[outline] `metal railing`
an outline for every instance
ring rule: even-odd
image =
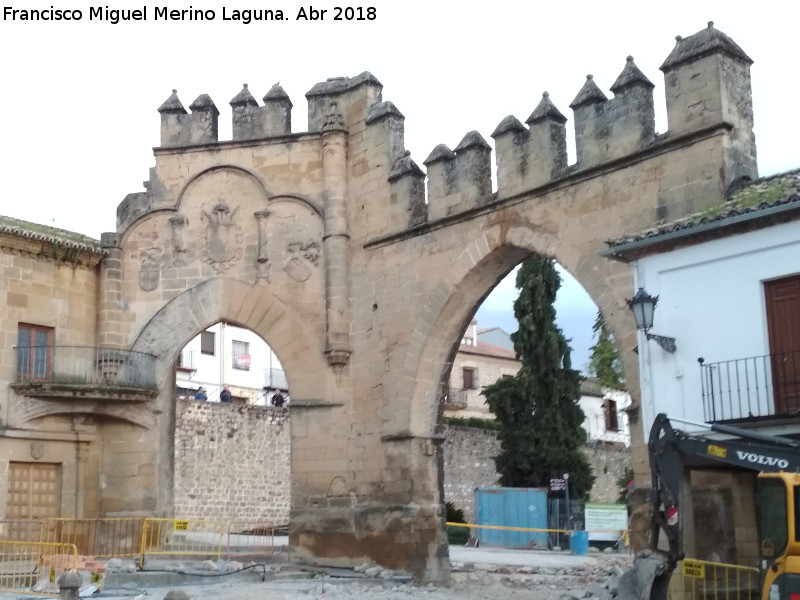
[[[143,353],[95,347],[75,346],[17,346],[17,383],[41,383],[87,385],[108,385],[141,388],[155,388],[155,356]]]
[[[760,598],[759,587],[759,572],[756,568],[691,559],[683,559],[670,581],[668,600],[704,600],[708,599],[741,600],[754,600]]]
[[[59,576],[66,570],[75,569],[77,565],[77,550],[72,544],[60,544],[31,541],[0,541],[0,592],[21,594],[50,595],[57,596],[59,591],[56,583]]]
[[[705,421],[714,422],[793,415],[800,409],[800,351],[765,355],[727,361],[707,363],[702,358],[698,359],[700,365],[702,396]]]
[[[285,372],[283,369],[272,368],[264,369],[265,379],[265,387],[272,389],[279,389],[288,390],[288,384]]]
[[[178,361],[177,367],[181,369],[188,370],[196,371],[195,364],[195,350],[182,350],[180,355]]]
[[[42,520],[38,532],[40,541],[75,545],[80,555],[89,555],[99,558],[122,557],[136,557],[140,552],[144,517],[133,518],[47,518]]]
[[[475,390],[463,389],[450,389],[444,399],[444,404],[454,408],[466,408],[468,405],[469,392]]]
[[[225,538],[226,527],[219,521],[184,519],[146,518],[143,523],[140,550],[140,565],[144,566],[147,556],[164,555],[185,557],[192,556],[201,556],[208,559],[220,559]]]

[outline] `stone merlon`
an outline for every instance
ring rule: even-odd
[[[706,29],[686,38],[676,35],[676,45],[659,69],[665,73],[685,63],[694,61],[709,54],[723,54],[737,61],[750,65],[753,61],[732,39],[722,32],[714,28],[714,21],[709,21]]]
[[[608,99],[594,81],[592,73],[586,76],[586,81],[573,101],[569,105],[573,110],[581,107],[587,104],[593,104],[607,101]]]
[[[542,98],[537,106],[525,122],[530,125],[549,119],[559,123],[566,123],[567,119],[555,106],[551,100],[550,101],[549,93],[545,91]]]
[[[212,100],[207,94],[201,94],[190,106],[192,113],[188,115],[177,95],[177,91],[173,90],[172,95],[159,107],[158,111],[161,115],[161,147],[187,146],[214,143],[218,141],[218,118],[219,112]]]

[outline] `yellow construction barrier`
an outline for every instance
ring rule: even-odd
[[[672,577],[670,584],[669,595],[670,600],[749,600],[759,598],[759,572],[757,568],[691,559],[684,559],[679,565]]]
[[[75,569],[78,563],[78,555],[76,547],[71,544],[46,543],[30,541],[0,541],[0,592],[22,594],[49,595],[58,596],[57,578],[66,570]]]
[[[79,554],[101,558],[122,557],[136,557],[140,551],[144,517],[137,518],[104,518],[86,519],[64,518],[48,518],[41,520],[38,539],[42,542],[75,544]]]
[[[193,556],[219,560],[222,554],[223,543],[226,536],[226,525],[218,521],[183,519],[148,518],[143,521],[140,551],[140,563],[143,567],[147,557],[157,555],[161,556],[184,557]]]

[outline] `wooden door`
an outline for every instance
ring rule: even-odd
[[[776,414],[785,414],[794,412],[800,409],[800,275],[785,278],[764,283],[775,405]]]
[[[60,486],[61,478],[60,464],[12,462],[9,465],[9,472],[6,516],[9,522],[7,539],[18,540],[38,540],[39,529],[37,521],[44,518],[60,516],[61,494]]]

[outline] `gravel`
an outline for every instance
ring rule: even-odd
[[[201,564],[173,564],[152,573],[128,573],[125,564],[107,564],[106,587],[92,597],[120,600],[247,600],[263,598],[273,600],[379,600],[384,598],[442,600],[500,599],[505,600],[581,600],[585,599],[612,600],[619,578],[632,564],[632,557],[622,554],[593,553],[582,557],[547,551],[494,551],[481,549],[470,555],[454,547],[451,551],[452,576],[448,585],[413,585],[408,576],[366,564],[354,569],[330,569],[302,567],[288,564],[255,565],[221,561],[207,561]],[[169,581],[159,581],[156,573],[173,578]]]

